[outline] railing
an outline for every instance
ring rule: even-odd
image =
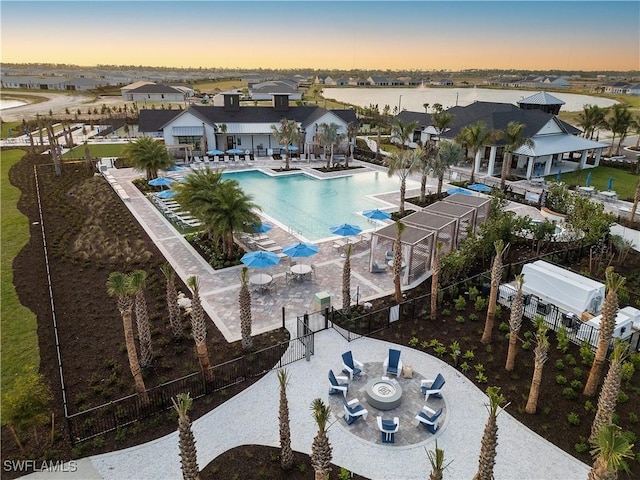
[[[150,389],[146,391],[147,402],[138,393],[68,416],[67,419],[72,443],[78,443],[108,432],[113,431],[140,420],[151,417],[172,407],[171,399],[180,393],[189,393],[194,400],[262,375],[273,369],[279,368],[304,358],[308,359],[313,354],[314,334],[312,330],[305,335],[209,368],[212,381],[206,381],[204,372],[197,372]]]

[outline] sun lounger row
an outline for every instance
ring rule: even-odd
[[[193,228],[202,226],[203,224],[187,210],[183,210],[181,205],[176,201],[168,199],[161,199],[154,195],[151,198],[153,202],[162,213],[164,216],[186,228]]]

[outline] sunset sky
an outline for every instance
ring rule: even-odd
[[[48,63],[168,66],[172,67],[283,68],[307,67],[321,69],[457,69],[480,68],[566,70],[640,70],[640,1],[539,1],[533,2],[511,1],[424,1],[402,2],[380,1],[331,2],[253,1],[220,2],[206,1],[70,1],[1,1],[1,54],[3,63]]]

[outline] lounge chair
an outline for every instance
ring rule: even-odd
[[[239,155],[234,155],[234,161],[239,162],[240,160],[240,159]]]
[[[363,363],[360,362],[354,359],[351,351],[348,351],[342,354],[342,358],[343,372],[348,374],[351,380],[353,380],[354,376],[359,375],[363,370]]]
[[[358,399],[352,399],[351,401],[347,402],[346,398],[343,398],[343,404],[345,413],[344,418],[345,422],[349,425],[353,424],[356,421],[361,417],[366,421],[368,414],[368,410],[361,406]]]
[[[214,155],[213,160],[215,162],[219,162],[221,161],[219,156],[218,155]]]
[[[381,266],[374,262],[372,266],[372,268],[371,272],[374,273],[385,273],[387,269],[386,270],[386,265]]]
[[[343,396],[347,397],[346,396],[349,386],[347,381],[347,377],[343,376],[335,376],[332,370],[330,370],[328,376],[330,383],[329,395],[333,395],[342,392]]]
[[[378,427],[381,432],[382,436],[382,443],[395,443],[395,433],[397,433],[399,429],[399,417],[394,417],[393,420],[384,420],[381,416],[377,416],[377,423]]]
[[[443,410],[444,409],[440,408],[436,411],[432,410],[428,406],[424,406],[423,409],[414,419],[418,421],[418,427],[421,423],[430,433],[435,434],[439,427],[439,418],[441,415]]]
[[[442,374],[438,374],[435,380],[421,380],[421,390],[425,397],[425,402],[427,401],[430,395],[432,395],[437,398],[442,398],[441,391],[445,383],[445,380]]]
[[[398,377],[401,375],[403,365],[400,357],[401,351],[394,349],[389,349],[389,353],[383,364],[383,371],[386,374],[394,375]]]
[[[230,161],[229,155],[224,155],[223,158],[224,162],[226,162]]]

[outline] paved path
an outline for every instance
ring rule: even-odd
[[[444,475],[448,479],[471,479],[476,471],[482,435],[487,416],[485,395],[470,381],[439,359],[413,349],[401,347],[403,361],[424,377],[432,378],[439,372],[446,377],[445,396],[447,419],[438,434],[419,444],[403,447],[373,444],[350,433],[348,426],[339,418],[343,412],[334,410],[328,435],[333,449],[333,462],[370,479],[425,479],[430,469],[424,447],[432,451],[436,438],[439,448],[444,449],[447,460],[454,461]],[[194,422],[193,429],[197,443],[198,461],[201,468],[229,449],[245,444],[278,445],[278,384],[276,372],[272,371],[259,381],[222,405]],[[314,398],[328,399],[328,369],[341,369],[340,354],[351,348],[356,358],[366,363],[383,361],[391,344],[386,342],[363,338],[349,344],[333,329],[315,335],[315,354],[308,363],[302,360],[288,366],[291,376],[288,398],[291,415],[292,448],[310,455],[316,429],[308,408]],[[528,429],[508,414],[509,408],[498,417],[499,430],[495,476],[502,479],[533,480],[576,480],[586,478],[589,467],[567,454]],[[70,479],[101,478],[111,480],[134,479],[181,479],[177,434],[173,433],[149,443],[124,450],[96,456],[81,461],[78,472],[72,475],[36,474],[28,478],[61,478]],[[419,428],[413,425],[401,422],[400,431]],[[370,415],[366,421],[375,423],[375,417]],[[404,395],[420,395],[419,392],[405,392]]]

